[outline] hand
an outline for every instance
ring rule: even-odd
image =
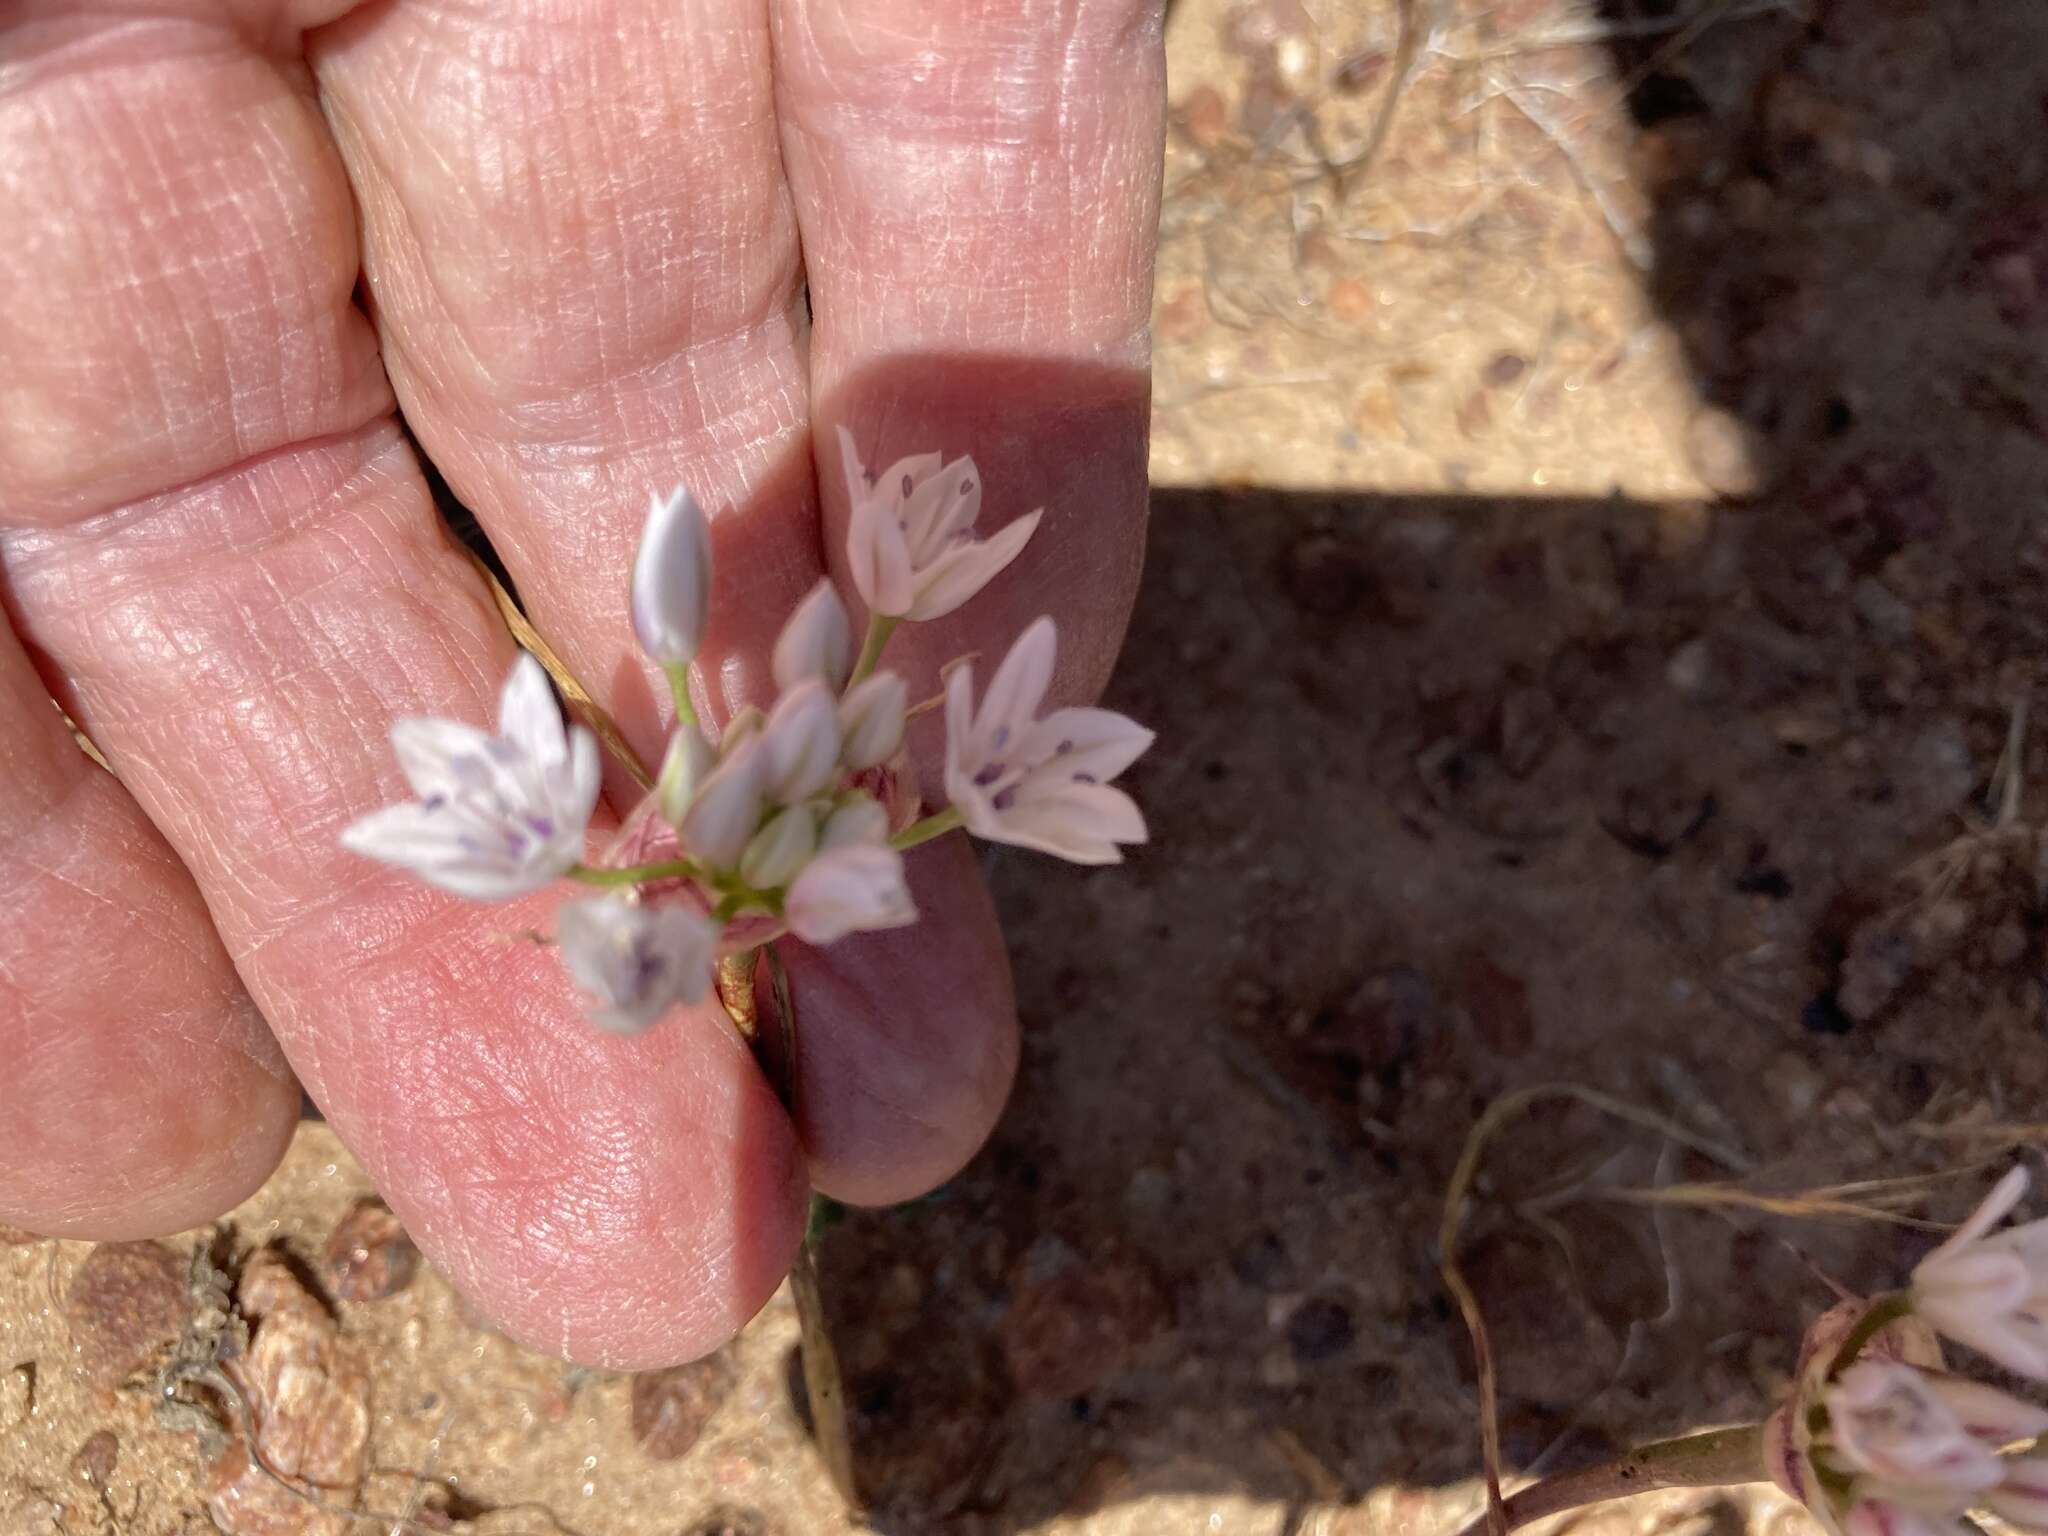
[[[0,1218],[44,1233],[108,1239],[178,1231],[222,1212],[265,1178],[292,1134],[302,1082],[443,1272],[518,1338],[595,1364],[641,1368],[713,1349],[765,1302],[796,1250],[809,1186],[856,1203],[911,1198],[956,1171],[993,1125],[1016,1061],[1013,1001],[991,906],[959,837],[911,857],[920,926],[793,958],[804,1047],[794,1124],[716,1008],[693,1009],[632,1040],[593,1031],[554,957],[510,936],[548,923],[555,896],[479,909],[342,851],[339,829],[402,794],[385,738],[398,713],[485,721],[514,651],[478,578],[440,525],[405,424],[502,553],[534,622],[651,757],[660,750],[662,694],[633,651],[625,577],[650,493],[685,481],[719,519],[717,621],[699,677],[715,717],[764,696],[775,626],[841,546],[846,513],[831,428],[847,424],[871,465],[926,448],[975,454],[987,488],[984,529],[1044,504],[1048,518],[1022,562],[955,619],[901,632],[891,662],[932,692],[937,660],[971,649],[992,657],[1039,610],[1059,620],[1065,698],[1099,689],[1121,636],[1142,545],[1147,315],[1163,109],[1158,0],[551,0],[544,4],[185,0],[134,10],[24,0],[0,33],[0,543],[7,617],[0,648]],[[117,779],[80,754],[52,695],[109,758]]]

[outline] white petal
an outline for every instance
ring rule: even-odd
[[[557,911],[556,930],[565,965],[574,980],[597,1004],[592,1018],[602,1027],[617,1033],[636,1033],[652,1025],[675,1004],[699,999],[708,987],[717,930],[704,916],[676,903],[651,908],[615,895],[568,902]]]
[[[568,753],[562,716],[544,668],[532,654],[522,650],[500,694],[498,734],[544,767],[564,761]]]
[[[907,707],[907,688],[901,676],[892,672],[876,672],[849,691],[838,707],[838,721],[842,737],[841,756],[847,767],[857,771],[879,765],[895,754],[904,737]]]
[[[829,579],[821,579],[794,611],[777,640],[772,655],[772,673],[779,691],[786,692],[807,678],[819,678],[835,692],[844,686],[853,662],[852,634],[846,613]]]
[[[972,754],[981,765],[1021,748],[1023,736],[1033,721],[1050,682],[1056,656],[1056,630],[1050,616],[1035,620],[1014,643],[989,684],[976,717]]]
[[[808,805],[793,805],[776,815],[750,841],[740,860],[739,871],[747,885],[758,891],[776,891],[791,881],[811,858],[817,847],[818,837],[816,818]]]
[[[1042,510],[1018,518],[982,542],[964,538],[948,546],[918,573],[915,595],[907,617],[921,622],[949,615],[977,594],[1019,555],[1041,520]]]
[[[460,771],[465,762],[487,756],[491,738],[483,730],[458,722],[432,717],[401,717],[392,724],[390,735],[394,752],[411,788],[422,800],[453,794],[469,782]]]
[[[700,646],[710,599],[713,565],[709,520],[687,489],[679,486],[666,500],[652,499],[633,567],[630,592],[631,615],[637,639],[650,658],[667,666],[691,661]]]
[[[2048,1530],[2048,1457],[2030,1456],[2011,1459],[2007,1464],[2007,1476],[2003,1483],[1984,1497],[1983,1501],[1989,1508],[2016,1526],[2035,1531]]]
[[[602,763],[600,750],[594,734],[580,725],[568,730],[569,764],[552,810],[561,827],[560,836],[574,847],[572,857],[580,857],[584,834],[602,789]]]
[[[1144,843],[1147,835],[1142,815],[1128,795],[1110,786],[1063,784],[1030,798],[1020,794],[1012,805],[998,810],[992,801],[979,808],[963,804],[970,831],[986,839],[1034,849],[1086,865],[1120,863],[1119,843]]]
[[[765,756],[759,735],[744,740],[702,784],[680,830],[687,851],[713,870],[732,870],[752,837],[760,817]]]
[[[1967,1433],[1993,1448],[2048,1433],[2048,1411],[1983,1383],[1961,1377],[1945,1375],[1927,1377],[1928,1388],[1937,1395]]]
[[[876,478],[876,490],[890,499],[900,517],[904,504],[927,479],[938,473],[942,466],[942,455],[935,451],[906,456],[896,461]]]
[[[874,493],[851,432],[842,424],[836,429],[843,477],[849,508],[856,506]]]
[[[1998,1182],[1976,1209],[1951,1236],[1922,1260],[1922,1267],[1939,1262],[1974,1243],[2013,1210],[2028,1189],[2029,1175],[2025,1165],[2014,1165]]]
[[[550,885],[562,870],[478,852],[462,845],[462,823],[416,804],[409,803],[388,807],[356,821],[342,831],[340,843],[354,853],[402,868],[428,883],[473,900],[501,902]]]
[[[922,566],[930,563],[955,533],[972,527],[979,510],[981,491],[980,478],[971,458],[962,458],[947,464],[917,485],[913,494],[906,500],[902,515],[914,564]]]
[[[891,502],[877,495],[855,503],[849,523],[847,549],[849,569],[856,589],[873,614],[900,618],[908,612],[914,597],[910,557]]]
[[[815,678],[806,680],[779,699],[761,734],[767,757],[765,792],[778,804],[790,805],[812,796],[829,785],[838,774],[840,743],[835,700],[824,684]]]
[[[1037,723],[1026,742],[1025,760],[1043,765],[1043,769],[1085,782],[1108,783],[1125,771],[1156,739],[1155,733],[1113,710],[1078,707],[1056,710]]]
[[[807,942],[820,945],[832,943],[852,932],[895,928],[915,922],[918,914],[905,886],[901,853],[882,844],[839,847],[812,860],[789,888],[783,907],[792,931]]]

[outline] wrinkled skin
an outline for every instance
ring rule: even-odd
[[[0,928],[0,1220],[67,1237],[138,1237],[199,1224],[256,1187],[288,1141],[303,1083],[425,1249],[480,1308],[526,1342],[608,1367],[649,1367],[713,1349],[763,1304],[795,1252],[809,1188],[860,1203],[906,1199],[950,1176],[987,1136],[1017,1056],[1007,964],[971,851],[956,836],[911,856],[922,926],[792,958],[805,1034],[798,1115],[786,1116],[731,1029],[707,1006],[630,1040],[592,1031],[554,956],[506,936],[548,924],[555,893],[495,908],[466,905],[340,850],[338,829],[403,792],[384,734],[398,712],[486,721],[514,651],[470,565],[442,529],[397,413],[500,550],[534,619],[650,757],[661,745],[658,687],[630,646],[625,574],[650,490],[686,480],[720,517],[714,625],[697,681],[713,718],[763,697],[776,625],[836,554],[848,518],[832,428],[845,422],[871,466],[926,447],[975,453],[988,489],[984,529],[1045,504],[1048,518],[1022,561],[958,616],[906,631],[891,655],[921,697],[960,650],[992,656],[1039,610],[1061,623],[1063,699],[1095,693],[1118,646],[1142,549],[1147,317],[1163,111],[1159,0],[296,0],[14,0],[0,26]],[[52,696],[107,754],[116,778],[79,754]]]

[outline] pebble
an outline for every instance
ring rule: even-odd
[[[97,1244],[72,1279],[65,1296],[64,1315],[76,1342],[78,1362],[95,1384],[112,1386],[141,1368],[155,1351],[176,1337],[190,1304],[184,1262],[171,1250],[156,1242],[117,1242]]]
[[[323,1250],[323,1268],[334,1295],[344,1301],[363,1302],[385,1299],[405,1289],[416,1275],[421,1255],[396,1216],[378,1201],[361,1202],[335,1225]]]
[[[1349,1305],[1335,1296],[1310,1297],[1294,1310],[1286,1324],[1286,1336],[1295,1359],[1303,1363],[1318,1363],[1338,1357],[1350,1348],[1356,1337],[1356,1324]]]
[[[1113,1251],[1084,1262],[1072,1262],[1048,1276],[1024,1280],[999,1327],[1002,1350],[1012,1378],[1021,1392],[1045,1398],[1071,1398],[1089,1393],[1147,1343],[1172,1325],[1171,1302],[1152,1267],[1132,1253]]]
[[[730,1355],[722,1351],[690,1364],[638,1373],[632,1379],[630,1403],[631,1429],[636,1441],[650,1458],[665,1461],[681,1459],[697,1444],[709,1422],[735,1389],[737,1373]]]
[[[1704,407],[1693,415],[1685,428],[1685,448],[1688,461],[1702,483],[1718,494],[1742,500],[1757,495],[1767,488],[1768,479],[1761,455],[1745,425],[1734,414],[1717,407]]]
[[[70,1468],[76,1478],[98,1492],[105,1493],[110,1483],[119,1457],[119,1441],[112,1430],[102,1429],[90,1435],[73,1455]]]

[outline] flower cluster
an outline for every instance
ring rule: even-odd
[[[1986,1384],[1945,1371],[1940,1340],[1944,1336],[2027,1378],[2048,1379],[2048,1341],[2042,1304],[2048,1301],[2048,1222],[2037,1221],[1993,1232],[2027,1189],[2027,1172],[2015,1167],[1960,1229],[1916,1267],[1909,1289],[1891,1297],[1842,1303],[1818,1320],[1806,1338],[1793,1393],[1765,1428],[1765,1456],[1770,1476],[1814,1513],[1830,1536],[1965,1536],[1970,1510],[1989,1511],[2022,1530],[2048,1531],[2048,1456],[2014,1449],[2048,1432],[2048,1411]]]
[[[870,476],[841,432],[852,509],[846,550],[854,585],[869,614],[860,648],[833,584],[821,580],[790,615],[772,651],[773,706],[741,711],[714,740],[700,725],[687,684],[714,590],[711,521],[685,489],[652,501],[631,577],[630,610],[638,644],[669,676],[677,718],[651,792],[624,820],[613,851],[632,850],[633,862],[584,861],[600,787],[599,744],[588,729],[565,725],[541,664],[522,654],[502,692],[496,734],[441,719],[400,719],[392,743],[416,800],[374,812],[343,832],[344,845],[463,896],[488,901],[518,897],[568,877],[603,890],[558,909],[554,939],[601,1028],[634,1033],[708,992],[718,959],[790,935],[816,945],[917,921],[904,873],[903,851],[954,829],[1088,863],[1112,863],[1147,834],[1136,804],[1109,783],[1150,746],[1153,734],[1111,710],[1043,707],[1055,661],[1054,623],[1041,617],[1016,641],[976,707],[971,664],[954,662],[944,681],[946,808],[919,820],[907,788],[906,723],[912,712],[906,679],[878,664],[897,625],[953,613],[1014,560],[1037,527],[1036,511],[983,540],[974,534],[982,492],[973,459],[918,454]]]

